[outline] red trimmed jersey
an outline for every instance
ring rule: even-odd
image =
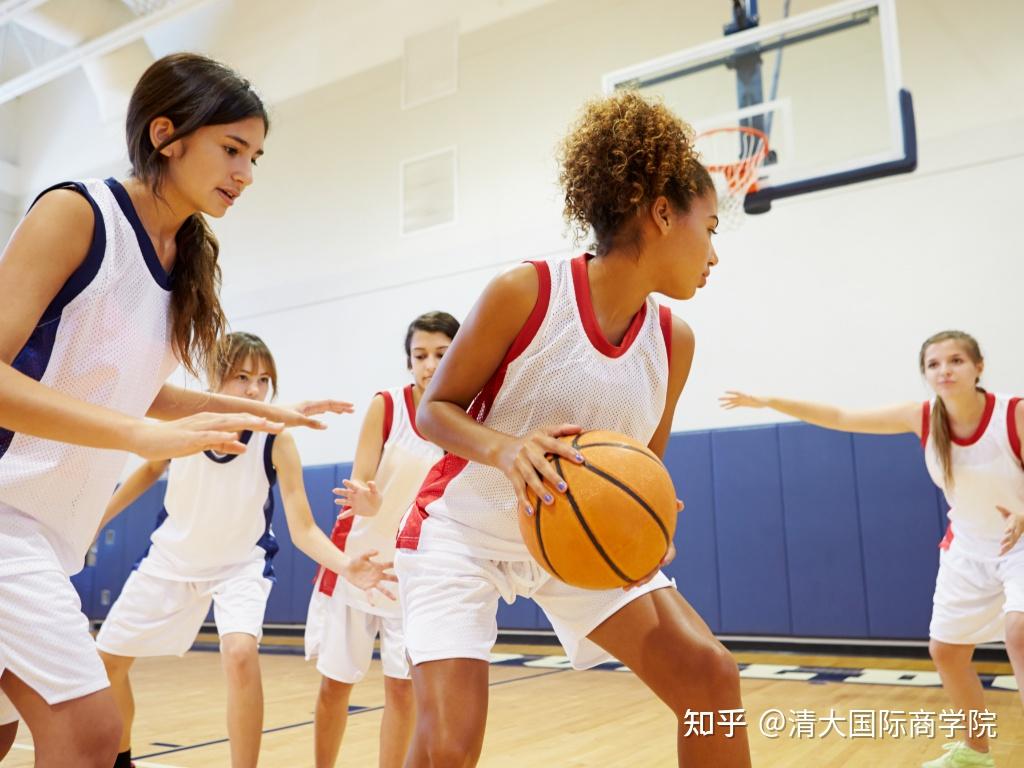
[[[567,261],[533,262],[540,284],[535,307],[501,364],[469,407],[469,415],[493,430],[520,437],[538,428],[561,423],[575,423],[587,430],[600,429],[624,433],[647,445],[662,419],[667,393],[672,314],[649,297],[632,320],[622,341],[614,346],[601,333],[592,304],[588,274],[589,254]],[[499,469],[448,454],[432,469],[401,526],[398,548],[446,551],[495,560],[530,560],[518,530],[516,497],[511,483]]]
[[[403,515],[409,508],[430,469],[443,455],[443,450],[421,436],[416,426],[416,411],[413,401],[413,384],[377,394],[384,399],[385,411],[382,454],[374,480],[383,498],[381,507],[375,516],[354,516],[337,521],[331,536],[333,542],[350,556],[356,557],[374,549],[379,553],[374,560],[393,561],[396,533]],[[398,603],[378,594],[371,606],[364,591],[353,586],[332,572],[321,568],[323,572],[319,582],[319,591],[331,596],[336,588],[344,591],[346,602],[366,612],[386,616],[401,615]]]
[[[923,422],[922,441],[924,445],[926,465],[932,479],[943,491],[950,508],[949,514],[950,526],[942,543],[943,549],[952,546],[973,558],[992,561],[997,560],[1006,523],[996,507],[1001,506],[1013,512],[1024,513],[1024,473],[1020,460],[1020,438],[1017,433],[1014,415],[1019,399],[986,392],[986,406],[980,423],[974,434],[965,439],[952,438],[953,487],[947,487],[930,426],[930,403],[924,403],[922,408]],[[1023,540],[1016,545],[1014,551],[1024,549]]]

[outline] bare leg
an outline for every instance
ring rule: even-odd
[[[407,753],[412,736],[415,723],[415,703],[411,680],[399,679],[385,676],[385,704],[380,731],[379,768],[401,768]]]
[[[111,685],[111,690],[122,721],[122,731],[118,751],[123,752],[131,748],[131,732],[134,718],[135,708],[133,693],[128,675],[135,658],[109,654],[103,651],[99,651],[99,655],[106,669]]]
[[[423,663],[412,668],[413,686],[416,704],[416,724],[412,744],[405,764],[406,768],[471,768],[477,764],[482,748],[487,713],[489,668],[487,662],[474,659],[448,659]]]
[[[221,636],[221,654],[227,682],[227,723],[230,746],[232,768],[256,768],[261,741],[263,720],[263,693],[256,637],[245,633],[235,632]]]
[[[945,692],[949,697],[955,710],[962,710],[966,713],[972,710],[983,710],[985,706],[982,686],[977,673],[972,664],[974,645],[949,644],[933,639],[929,643],[930,654],[941,678]],[[987,735],[982,734],[968,734],[965,740],[970,749],[980,752],[988,752],[989,746]]]
[[[112,692],[106,689],[51,706],[37,693],[7,669],[0,678],[0,687],[13,703],[31,732],[35,746],[35,768],[63,768],[70,765],[80,768],[110,768],[115,759],[122,726]]]
[[[353,685],[322,676],[316,703],[314,726],[314,747],[316,768],[333,768],[337,759],[347,723],[349,700]]]
[[[717,640],[700,617],[675,589],[663,588],[643,595],[625,606],[595,629],[588,637],[626,665],[675,713],[681,724],[687,709],[697,712],[715,712],[715,724],[719,721],[718,711],[742,708],[738,667],[731,655]],[[724,730],[716,727],[712,735],[684,737],[685,730],[681,726],[677,730],[678,765],[690,768],[713,766],[717,768],[749,768],[751,764],[746,729],[737,727],[732,738],[728,738]]]
[[[1024,706],[1024,613],[1017,611],[1011,611],[1006,614],[1006,643],[1007,651],[1018,686],[1020,696]]]
[[[0,725],[0,762],[8,753],[15,740],[18,728],[18,720],[10,723]]]

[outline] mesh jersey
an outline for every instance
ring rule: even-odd
[[[1024,473],[1020,461],[1020,441],[1014,418],[1015,405],[1020,399],[986,393],[986,404],[981,421],[974,435],[966,439],[953,438],[951,447],[954,481],[953,488],[947,488],[930,428],[930,404],[923,403],[923,437],[926,465],[932,479],[943,492],[950,507],[950,526],[942,547],[953,546],[972,557],[987,560],[997,560],[1006,523],[995,506],[1019,512],[1024,511]],[[1015,550],[1024,549],[1023,540],[1016,545]]]
[[[337,521],[331,539],[350,556],[357,556],[375,549],[380,553],[375,559],[390,561],[394,557],[396,535],[401,518],[410,506],[430,469],[443,455],[442,449],[424,439],[416,427],[412,384],[380,393],[385,402],[384,441],[375,481],[383,498],[381,508],[375,516],[356,516]],[[364,592],[341,578],[340,583],[347,603],[368,612],[380,615],[401,615],[398,603],[382,595],[376,595],[374,606],[369,603]],[[321,591],[331,595],[338,580],[332,572],[324,572],[320,582]]]
[[[164,271],[126,191],[115,179],[63,183],[50,188],[73,188],[90,202],[95,221],[91,245],[85,258],[51,302],[12,364],[17,370],[51,388],[75,398],[138,417],[144,415],[177,363],[171,349],[170,306],[170,276]],[[59,567],[70,574],[79,571],[126,458],[125,452],[72,445],[0,429],[0,552],[0,575]]]
[[[240,438],[248,447],[243,455],[225,455],[208,451],[171,461],[164,507],[159,515],[150,546],[137,565],[141,572],[167,579],[185,581],[218,580],[229,576],[242,566],[257,560],[265,561],[264,575],[273,579],[272,560],[278,549],[271,527],[274,504],[272,490],[277,478],[271,458],[275,436],[245,431]]]
[[[518,437],[542,426],[566,422],[579,424],[585,429],[604,429],[624,433],[645,444],[651,440],[665,409],[669,367],[671,313],[648,297],[617,347],[608,342],[601,332],[592,306],[588,274],[589,254],[566,262],[535,262],[539,283],[538,299],[531,314],[499,367],[470,406],[469,414],[491,429]],[[399,548],[447,551],[498,560],[526,560],[531,559],[518,531],[516,498],[511,484],[499,469],[448,454],[434,467],[403,523],[398,542]]]

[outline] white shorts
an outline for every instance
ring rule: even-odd
[[[450,658],[488,659],[497,638],[497,601],[500,596],[511,604],[518,595],[534,599],[547,616],[574,669],[586,669],[609,660],[611,656],[586,637],[598,626],[632,601],[654,590],[675,586],[661,571],[647,584],[634,589],[589,590],[571,586],[551,577],[532,561],[496,561],[443,552],[416,550],[398,550],[394,561],[403,609],[408,654],[414,664]]]
[[[7,670],[15,675],[42,697],[48,704],[53,705],[94,693],[109,686],[106,672],[93,643],[88,620],[82,612],[80,598],[67,576],[57,569],[0,577],[0,676]],[[18,719],[12,702],[0,691],[0,725]]]
[[[237,573],[224,579],[209,581],[175,581],[133,570],[97,635],[96,646],[106,653],[129,657],[183,655],[192,646],[213,601],[215,618],[218,634],[241,633],[252,635],[259,641],[262,635],[262,625],[272,582],[263,576],[264,562],[254,562],[241,567]]]
[[[1012,552],[996,561],[978,560],[958,551],[954,540],[951,549],[940,551],[940,563],[933,602],[933,610],[929,631],[930,637],[943,643],[971,645],[1005,640],[1005,613],[1012,611],[1024,611],[1024,550]]]
[[[344,590],[336,589],[331,597],[320,592],[316,584],[311,598],[305,633],[306,659],[318,657],[317,669],[324,676],[343,683],[356,684],[364,678],[372,660],[375,637],[380,636],[380,653],[384,675],[395,679],[410,679],[410,674],[405,645],[402,619],[398,617],[380,616],[350,605],[346,602]]]

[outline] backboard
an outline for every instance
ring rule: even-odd
[[[849,0],[762,26],[753,26],[736,32],[736,23],[727,28],[725,37],[607,74],[603,79],[604,92],[630,87],[656,95],[700,132],[713,128],[741,125],[765,132],[771,150],[753,190],[744,199],[747,214],[768,211],[772,200],[915,170],[917,161],[916,136],[911,94],[902,87],[894,0]]]

